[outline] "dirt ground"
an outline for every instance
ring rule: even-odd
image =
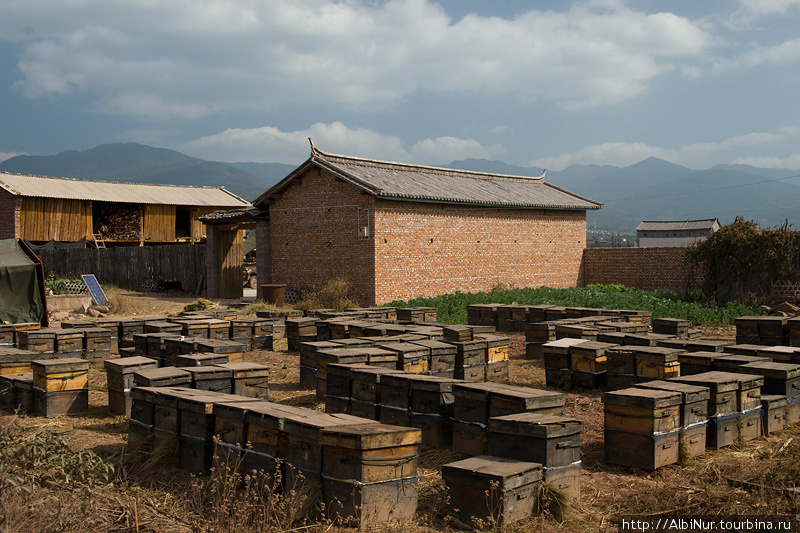
[[[500,531],[619,531],[622,516],[630,515],[654,517],[678,514],[734,514],[739,515],[796,514],[799,510],[797,493],[792,490],[798,481],[795,471],[785,462],[788,455],[800,453],[800,429],[795,427],[769,437],[706,454],[683,465],[671,465],[654,472],[612,466],[603,464],[603,412],[600,391],[567,392],[566,414],[583,420],[582,449],[581,502],[563,508],[551,503],[542,515],[520,524],[493,528]],[[173,467],[160,467],[156,471],[127,466],[128,418],[108,414],[105,372],[95,367],[90,372],[90,410],[87,415],[47,419],[30,416],[16,422],[30,428],[57,427],[74,450],[91,450],[118,466],[117,480],[92,495],[100,510],[109,514],[109,531],[223,531],[199,525],[183,502],[196,479]],[[420,491],[419,518],[412,524],[382,527],[381,531],[408,531],[431,532],[471,530],[470,526],[449,518],[444,510],[447,495],[439,471],[441,464],[461,458],[451,451],[424,450],[420,458]],[[286,351],[286,340],[277,342],[276,351],[247,352],[246,360],[270,365],[270,393],[274,401],[321,410],[325,407],[316,402],[313,391],[299,389],[299,354]],[[118,292],[111,296],[122,316],[177,314],[194,298]],[[525,360],[524,335],[510,332],[511,383],[545,388],[543,362]],[[733,329],[704,330],[705,338],[734,340]],[[327,523],[285,530],[332,531],[340,529]],[[67,485],[55,492],[58,502],[70,501],[65,494],[73,490]],[[0,427],[13,419],[7,414],[0,419]],[[793,471],[777,480],[780,469]]]

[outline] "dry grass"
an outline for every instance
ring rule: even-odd
[[[327,282],[320,287],[316,287],[311,290],[304,293],[302,298],[295,306],[296,309],[301,309],[305,310],[314,309],[333,309],[337,311],[342,311],[347,308],[353,307],[357,307],[358,303],[353,296],[353,291],[351,286],[345,279],[334,279]]]

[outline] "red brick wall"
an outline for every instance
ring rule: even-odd
[[[0,190],[0,238],[4,239],[20,237],[20,214],[22,201],[21,197],[13,195],[5,190]]]
[[[377,200],[376,205],[374,231],[376,262],[375,282],[377,303],[463,291],[486,291],[495,286],[532,287],[544,285],[559,288],[575,286],[579,281],[582,253],[586,243],[585,211],[528,210],[449,205],[432,203],[385,201]]]
[[[702,285],[702,274],[698,269],[694,269],[685,261],[685,247],[648,247],[646,248],[587,248],[584,252],[583,278],[580,285],[617,283],[641,289],[652,290],[682,291],[688,288],[699,290]]]
[[[342,278],[350,282],[360,303],[373,303],[375,296],[373,240],[359,238],[359,227],[371,225],[373,198],[363,194],[355,187],[313,167],[290,186],[275,203],[270,205],[270,225],[272,283],[287,283],[290,289],[297,289],[303,286],[320,286],[330,279]]]

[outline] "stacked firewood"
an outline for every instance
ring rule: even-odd
[[[140,237],[140,215],[138,207],[115,207],[113,208],[104,208],[95,220],[95,232],[100,234],[104,239],[113,240],[138,240]]]

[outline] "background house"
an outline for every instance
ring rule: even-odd
[[[205,227],[197,218],[217,210],[250,206],[248,202],[220,187],[198,187],[112,182],[26,175],[0,172],[0,238],[22,238],[32,242],[94,240],[96,235],[110,245],[139,245],[160,243],[195,242],[205,237]]]
[[[637,247],[676,247],[685,246],[704,239],[721,228],[718,218],[710,219],[679,221],[642,221],[636,229],[637,233]]]
[[[360,303],[369,304],[461,291],[484,291],[496,286],[540,286],[565,287],[577,285],[586,238],[586,209],[598,209],[602,205],[546,183],[544,175],[536,177],[511,176],[386,162],[324,153],[312,147],[310,158],[254,202],[255,206],[268,212],[268,222],[262,220],[257,229],[259,283],[286,283],[290,289],[319,285],[335,277],[349,280]]]

